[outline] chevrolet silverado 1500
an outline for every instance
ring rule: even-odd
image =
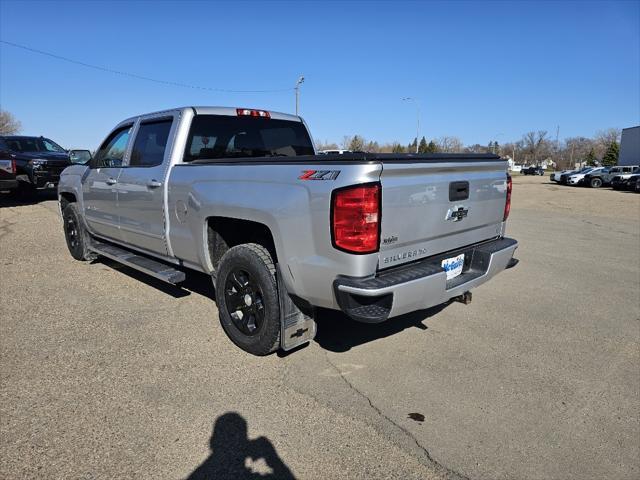
[[[138,116],[121,122],[106,138],[88,165],[74,165],[63,170],[58,189],[67,245],[73,258],[86,261],[104,255],[173,284],[183,282],[186,268],[212,275],[221,326],[238,347],[260,356],[281,348],[288,350],[312,339],[315,334],[314,307],[338,309],[359,322],[381,322],[399,315],[444,303],[454,298],[469,298],[469,291],[515,263],[516,240],[505,237],[505,224],[510,208],[511,184],[506,162],[490,154],[369,154],[317,155],[307,128],[301,117],[261,110],[214,107],[189,107]]]

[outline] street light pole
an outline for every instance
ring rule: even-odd
[[[403,97],[402,100],[405,101],[411,101],[415,103],[416,107],[417,114],[416,115],[417,120],[416,127],[416,152],[414,153],[419,153],[419,138],[420,116],[420,108],[419,104],[417,100],[411,97]]]
[[[295,112],[296,116],[298,116],[299,108],[299,92],[300,86],[304,81],[304,76],[300,76],[296,83],[295,88]]]

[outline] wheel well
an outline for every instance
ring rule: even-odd
[[[246,243],[256,243],[265,247],[271,255],[274,261],[277,262],[277,256],[274,242],[272,234],[268,227],[262,223],[246,220],[223,217],[211,217],[207,219],[207,237],[210,259],[215,270],[221,258],[228,249],[234,246]]]
[[[64,210],[69,203],[73,203],[76,202],[76,198],[74,194],[66,192],[62,192],[59,197],[60,207],[61,211],[65,211]]]

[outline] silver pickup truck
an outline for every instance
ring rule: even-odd
[[[89,164],[69,166],[61,175],[58,191],[67,244],[72,256],[80,261],[105,256],[173,284],[183,282],[187,268],[212,275],[221,326],[236,345],[252,354],[265,355],[279,348],[288,350],[313,339],[316,327],[313,317],[315,307],[338,309],[356,321],[377,322],[456,299],[470,300],[469,290],[518,262],[512,258],[518,242],[505,236],[505,224],[510,208],[511,184],[506,162],[493,155],[465,154],[410,155],[355,153],[339,155],[317,155],[305,124],[300,117],[261,110],[212,107],[188,107],[133,117],[118,124],[103,142]]]

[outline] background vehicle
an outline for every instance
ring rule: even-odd
[[[526,175],[536,175],[543,176],[545,171],[540,167],[531,166],[521,170],[521,174]]]
[[[595,167],[580,171],[579,173],[571,174],[566,178],[566,184],[575,186],[580,185],[584,182],[585,175],[590,174],[594,174],[602,171],[603,172],[608,171],[608,167]]]
[[[18,185],[16,178],[16,167],[15,160],[11,156],[7,150],[0,149],[0,191],[12,191],[17,189]]]
[[[321,154],[325,154],[330,155],[341,154],[352,153],[352,151],[350,150],[336,149],[338,150],[322,150],[317,153]]]
[[[631,174],[636,167],[639,167],[637,166],[616,166],[612,167],[606,172],[603,171],[585,175],[584,180],[585,185],[593,188],[597,188],[609,185],[614,177],[618,175]]]
[[[300,117],[261,110],[210,107],[174,109],[121,121],[103,143],[88,166],[74,165],[64,170],[58,190],[68,247],[73,257],[80,260],[103,255],[175,284],[185,279],[184,267],[212,274],[221,324],[231,340],[246,351],[262,356],[280,347],[286,350],[310,340],[315,333],[314,307],[340,309],[355,320],[373,323],[460,297],[470,298],[468,291],[511,265],[517,241],[503,237],[510,206],[511,183],[506,171],[506,162],[491,154],[449,154],[419,155],[370,154],[315,155],[310,136]],[[420,192],[431,192],[432,198],[411,197]]]
[[[576,170],[565,170],[563,171],[557,172],[553,172],[550,176],[550,180],[552,181],[559,182],[562,174],[565,174],[574,172]]]
[[[633,175],[633,176],[629,178],[626,184],[626,190],[638,193],[640,193],[640,175]]]
[[[63,169],[70,165],[69,155],[67,151],[51,140],[44,137],[12,136],[0,137],[1,149],[5,150],[15,163],[16,175],[18,182],[18,187],[24,191],[32,191],[38,189],[53,188],[57,185],[59,176]]]
[[[617,175],[611,179],[611,187],[616,190],[623,190],[627,189],[627,184],[629,179],[633,176],[640,173],[640,167],[635,167],[633,172],[629,174]]]

